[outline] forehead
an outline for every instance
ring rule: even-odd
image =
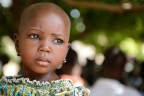
[[[43,10],[39,10],[39,12],[35,12],[28,14],[30,15],[25,16],[25,17],[22,22],[23,25],[28,24],[32,22],[36,22],[37,20],[37,23],[42,23],[40,22],[47,23],[51,23],[51,25],[54,23],[58,23],[62,25],[65,25],[65,27],[67,22],[64,18],[64,16],[63,16],[59,13],[57,13],[53,11],[48,11],[45,9]]]
[[[50,3],[37,3],[35,4],[34,4],[26,8],[23,12],[21,16],[20,22],[24,21],[24,19],[33,16],[31,15],[36,15],[44,13],[48,13],[46,14],[50,13],[48,14],[52,13],[55,13],[56,14],[64,20],[65,22],[70,23],[70,21],[68,15],[58,6],[54,4]]]
[[[60,17],[55,14],[51,13],[51,14],[42,13],[40,14],[35,14],[35,15],[30,17],[26,20],[24,20],[29,22],[25,22],[23,25],[23,29],[22,31],[35,28],[37,29],[37,28],[41,30],[46,30],[48,32],[61,32],[65,34],[68,34],[69,33],[68,28],[66,24],[61,17]]]
[[[42,20],[50,18],[55,18],[55,21],[61,21],[61,23],[63,23],[65,27],[66,27],[69,32],[70,30],[70,22],[69,18],[65,12],[60,8],[57,6],[53,4],[35,4],[37,5],[33,5],[25,9],[21,17],[19,29],[19,31],[20,33],[23,28],[24,30],[24,26],[28,24],[29,23],[31,22],[29,21],[35,21],[35,19],[40,18],[37,20]]]
[[[33,6],[29,8],[26,9],[23,13],[21,19],[22,24],[24,22],[28,20],[26,19],[35,19],[35,17],[47,18],[45,17],[48,16],[50,17],[52,15],[56,17],[56,16],[59,17],[60,20],[61,18],[64,23],[69,22],[69,21],[65,13],[61,10],[55,6],[51,6],[53,5],[49,6],[44,5],[42,6],[43,5],[40,6],[36,5],[38,6]]]

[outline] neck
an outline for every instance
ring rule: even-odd
[[[26,78],[29,78],[31,80],[35,80],[43,82],[44,81],[48,81],[49,82],[53,80],[57,80],[60,79],[58,75],[54,72],[51,72],[47,74],[42,74],[34,73],[30,73],[24,72],[22,76]]]

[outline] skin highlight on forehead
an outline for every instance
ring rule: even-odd
[[[29,23],[29,19],[30,20],[36,17],[36,16],[40,16],[42,14],[54,14],[60,17],[62,20],[64,24],[68,30],[69,31],[68,34],[69,36],[70,32],[70,26],[71,26],[69,17],[68,16],[60,7],[54,4],[50,3],[37,3],[35,4],[34,4],[26,8],[23,12],[20,19],[19,32],[19,34],[22,32],[25,26],[25,23],[26,25],[28,21]]]

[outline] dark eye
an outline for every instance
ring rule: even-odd
[[[64,43],[63,40],[59,39],[56,39],[52,42],[59,45],[60,45]]]
[[[35,34],[31,34],[30,37],[32,39],[40,39],[39,35]]]

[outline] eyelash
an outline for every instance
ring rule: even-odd
[[[52,41],[54,44],[60,45],[64,43],[65,42],[61,39],[57,38]],[[39,35],[37,34],[31,34],[28,36],[32,39],[35,39],[40,40],[41,39]]]

